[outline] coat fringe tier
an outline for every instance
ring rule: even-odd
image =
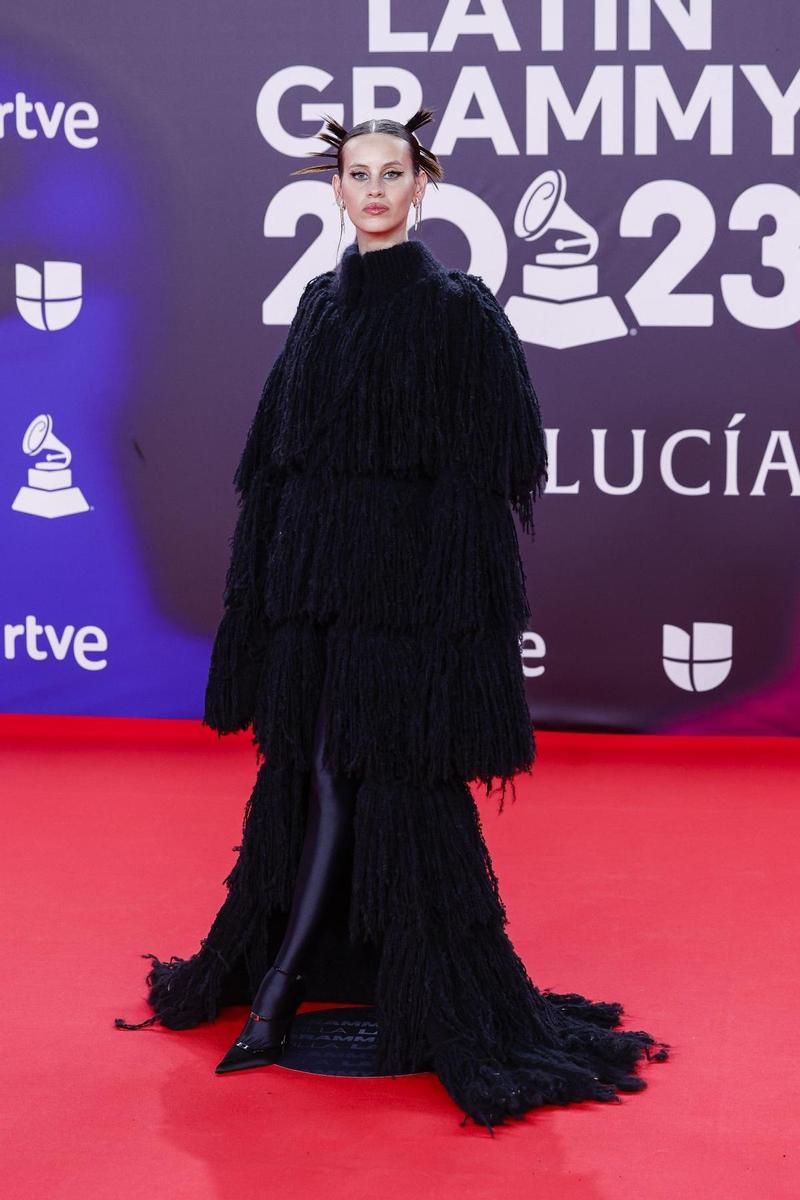
[[[307,284],[286,340],[265,382],[234,479],[239,503],[223,597],[225,607],[213,645],[202,721],[221,735],[251,729],[258,767],[224,901],[195,955],[153,960],[146,981],[153,1016],[127,1029],[159,1023],[175,1031],[213,1020],[224,1005],[249,1003],[279,948],[288,918],[304,837],[314,729],[321,698],[327,699],[323,760],[330,771],[358,777],[351,859],[307,971],[307,999],[375,1005],[378,1030],[378,1069],[389,1074],[431,1069],[466,1116],[490,1129],[541,1104],[618,1098],[647,1085],[636,1069],[640,1059],[666,1059],[669,1047],[644,1031],[619,1030],[623,1005],[535,987],[505,931],[507,920],[470,783],[497,788],[499,812],[516,776],[532,770],[537,748],[525,694],[519,647],[532,612],[515,522],[533,539],[533,505],[547,481],[547,456],[539,406],[518,336],[481,277],[445,269],[420,240],[362,254],[353,242],[337,267]]]

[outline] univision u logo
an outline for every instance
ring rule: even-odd
[[[76,319],[82,304],[82,268],[80,263],[61,261],[44,261],[42,272],[33,267],[20,263],[16,263],[16,302],[18,311],[30,326],[45,331],[52,331],[65,328]]]
[[[730,672],[732,661],[732,625],[710,622],[693,622],[691,635],[679,626],[668,624],[663,625],[663,662],[665,673],[670,680],[683,690],[697,692],[712,690],[725,680]]]

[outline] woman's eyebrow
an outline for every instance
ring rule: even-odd
[[[399,160],[390,160],[382,165],[384,166],[393,165],[393,164],[402,165]],[[351,163],[351,169],[355,167],[364,167],[368,164],[361,163]]]

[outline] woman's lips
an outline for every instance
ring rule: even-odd
[[[371,213],[378,214],[382,212],[388,211],[388,206],[382,205],[369,205],[365,207],[364,211]]]

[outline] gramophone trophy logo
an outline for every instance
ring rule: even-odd
[[[629,331],[611,296],[599,296],[598,266],[592,262],[599,243],[597,231],[577,214],[566,201],[566,176],[561,169],[544,171],[531,183],[519,203],[514,217],[514,233],[525,242],[532,242],[555,230],[571,236],[556,236],[552,242],[553,250],[542,250],[523,270],[523,295],[512,296],[505,306],[506,313],[522,340],[556,349],[563,349],[623,336]]]
[[[89,511],[89,506],[80,489],[72,485],[72,471],[68,468],[72,458],[71,451],[52,432],[52,415],[43,413],[36,416],[29,424],[22,439],[22,449],[26,455],[33,456],[45,452],[44,457],[28,470],[28,483],[20,488],[11,506],[12,510],[46,518],[54,518]]]

